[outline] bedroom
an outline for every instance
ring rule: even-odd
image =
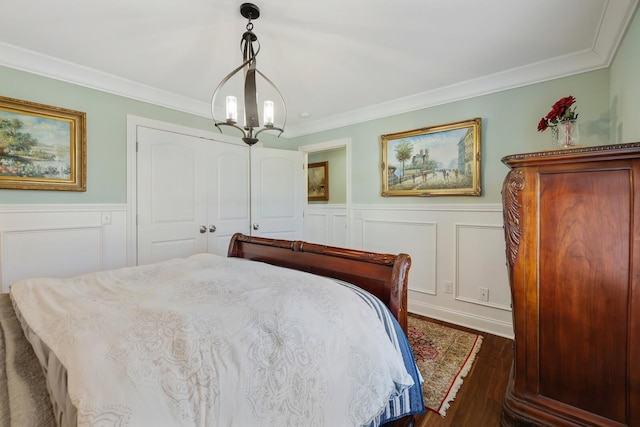
[[[640,107],[640,86],[637,47],[640,43],[640,19],[636,12],[614,55],[592,70],[420,109],[362,123],[290,138],[264,138],[264,146],[289,149],[304,145],[323,144],[348,140],[351,152],[350,246],[396,253],[405,241],[389,242],[385,237],[391,224],[402,224],[392,231],[400,236],[421,236],[420,241],[429,243],[408,249],[414,259],[423,260],[424,275],[410,284],[409,307],[411,311],[507,337],[512,337],[510,298],[505,266],[500,188],[507,169],[500,161],[501,157],[514,153],[544,150],[549,146],[549,134],[535,132],[538,120],[558,98],[571,94],[576,97],[581,124],[581,143],[593,145],[640,141],[640,129],[635,117]],[[80,233],[74,260],[68,264],[69,275],[82,272],[81,268],[106,269],[125,265],[130,257],[128,226],[127,114],[172,124],[210,131],[214,131],[209,119],[88,87],[70,77],[59,76],[54,64],[49,64],[54,71],[48,74],[29,64],[28,57],[21,65],[16,51],[3,44],[2,66],[0,70],[0,95],[88,112],[88,189],[86,193],[44,192],[0,190],[0,227],[4,239],[10,239],[22,232],[37,230],[102,229],[99,242]],[[473,118],[483,117],[483,195],[478,198],[381,198],[378,170],[380,158],[379,135]],[[19,271],[7,272],[7,258],[3,262],[3,279],[8,280],[29,270],[23,265]],[[479,280],[489,291],[489,302],[478,301]],[[443,292],[444,282],[453,282],[452,294]],[[102,215],[108,212],[112,224],[103,224]],[[3,239],[2,256],[6,256],[10,247]],[[55,248],[59,241],[53,232],[50,247]],[[265,42],[262,55],[269,56],[270,45]],[[367,235],[362,233],[362,224],[367,226]],[[264,22],[257,21],[257,33]]]

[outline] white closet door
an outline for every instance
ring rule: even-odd
[[[214,227],[215,232],[209,232],[209,240],[208,246],[209,252],[226,256],[230,239],[234,233],[239,232],[249,235],[250,215],[250,207],[249,196],[250,192],[249,169],[249,150],[247,146],[224,143],[217,143],[217,152],[215,158],[211,160],[209,171],[209,200],[214,202],[209,204],[209,231]]]
[[[138,127],[137,183],[138,243],[138,264],[145,264],[177,257],[183,257],[202,252],[208,252],[226,255],[230,236],[236,232],[249,233],[249,153],[246,147],[145,127]]]
[[[253,146],[251,150],[251,221],[252,227],[251,234],[257,236],[295,240],[303,238],[303,210],[306,187],[303,152],[263,148]]]

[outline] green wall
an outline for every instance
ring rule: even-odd
[[[589,146],[640,141],[640,14],[637,10],[628,29],[624,36],[610,68],[599,70],[461,101],[305,136],[294,139],[295,145],[305,145],[348,137],[352,138],[352,202],[365,204],[406,203],[500,203],[502,181],[507,171],[500,158],[510,154],[551,149],[551,131],[537,132],[537,123],[559,98],[569,95],[575,96],[581,137],[579,144]],[[381,148],[380,135],[476,118],[482,117],[482,195],[478,197],[440,197],[434,198],[400,197],[384,198],[380,196],[380,176]]]
[[[501,185],[506,169],[499,161],[503,156],[519,152],[551,149],[551,132],[538,133],[536,127],[539,120],[557,99],[569,95],[576,96],[581,132],[580,144],[593,145],[607,144],[609,140],[609,70],[606,69],[452,103],[292,139],[263,138],[265,146],[293,149],[297,146],[346,138],[352,139],[352,203],[414,203],[499,202]],[[215,130],[211,120],[115,95],[7,68],[0,67],[0,95],[87,112],[87,192],[81,193],[16,190],[0,190],[0,203],[74,203],[126,203],[126,115],[130,114],[202,129]],[[430,198],[400,197],[384,198],[380,196],[380,172],[381,150],[380,135],[474,118],[482,117],[482,197],[445,197]]]
[[[631,23],[610,68],[611,79],[610,90],[610,113],[611,117],[610,138],[612,143],[640,142],[640,12],[636,12],[636,16]]]
[[[501,201],[501,185],[508,168],[501,164],[501,158],[510,154],[552,149],[550,130],[541,133],[536,130],[538,122],[558,99],[570,95],[576,96],[581,135],[580,144],[591,146],[609,144],[609,69],[604,69],[452,103],[296,138],[294,142],[300,146],[350,137],[352,141],[352,202],[357,204],[414,203],[497,203]],[[482,195],[478,197],[380,197],[381,135],[476,118],[482,118],[481,148]]]
[[[0,66],[0,96],[13,98],[85,112],[87,119],[87,192],[40,191],[28,190],[0,190],[0,204],[27,204],[36,203],[51,204],[126,203],[126,123],[126,115],[130,114],[196,128],[215,130],[211,120],[115,95]]]

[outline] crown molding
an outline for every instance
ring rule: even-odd
[[[287,128],[286,137],[295,137],[355,124],[431,107],[534,84],[609,67],[639,4],[639,0],[616,1],[610,0],[605,4],[596,36],[590,49],[558,57],[452,85],[431,90],[335,116],[293,127]]]
[[[15,46],[0,41],[0,65],[49,78],[105,92],[180,111],[206,117],[210,116],[210,104],[199,101],[116,76],[111,74]]]

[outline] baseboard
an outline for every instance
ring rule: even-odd
[[[417,314],[446,322],[499,336],[510,339],[514,338],[513,327],[511,323],[497,321],[497,320],[452,310],[443,307],[417,302],[408,301],[408,312]]]

